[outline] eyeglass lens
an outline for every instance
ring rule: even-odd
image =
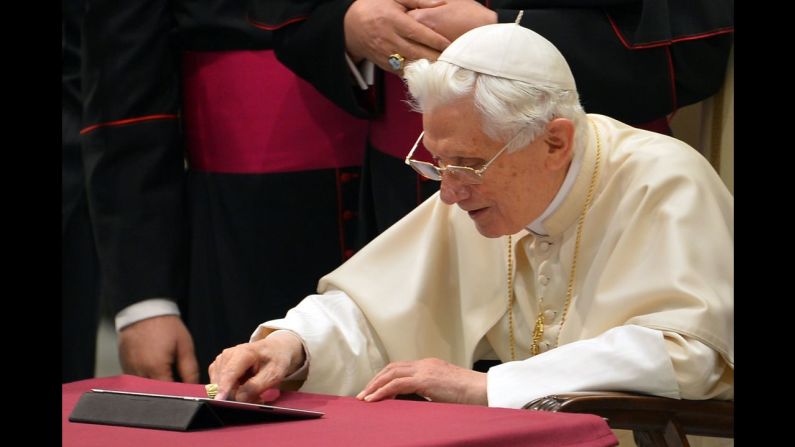
[[[435,165],[425,162],[414,160],[410,160],[410,164],[414,170],[424,177],[433,180],[440,181],[442,177],[442,172],[446,172],[452,175],[455,175],[459,181],[465,184],[478,184],[482,183],[482,179],[471,167],[449,166],[441,170]]]

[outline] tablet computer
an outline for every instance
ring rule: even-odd
[[[261,412],[288,417],[301,419],[322,417],[325,413],[316,411],[298,409],[286,407],[262,404],[257,404],[226,400],[217,400],[208,398],[176,395],[159,394],[135,392],[117,390],[95,389],[91,389],[91,392],[132,396],[139,396],[153,398],[176,399],[199,402],[203,402],[212,407],[219,408],[228,408],[244,410]]]

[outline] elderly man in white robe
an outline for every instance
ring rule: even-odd
[[[686,399],[733,399],[733,198],[709,163],[697,151],[674,138],[639,130],[605,116],[586,114],[580,105],[575,82],[564,58],[551,43],[528,29],[512,24],[495,24],[474,29],[453,42],[434,63],[422,59],[407,65],[404,74],[416,109],[423,113],[424,132],[405,159],[419,174],[441,182],[441,190],[333,272],[319,280],[318,294],[306,297],[282,319],[261,323],[247,343],[224,350],[210,367],[210,378],[219,385],[217,397],[261,403],[268,390],[296,382],[302,391],[349,395],[370,403],[413,392],[434,401],[518,408],[532,400],[553,393],[589,390],[622,390]],[[437,164],[414,161],[411,156],[418,150],[428,150]],[[477,360],[501,360],[484,373],[471,369]]]

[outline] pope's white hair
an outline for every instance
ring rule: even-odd
[[[566,90],[551,86],[501,78],[468,70],[443,61],[430,62],[424,58],[406,65],[404,72],[404,77],[412,97],[410,104],[415,111],[426,113],[437,107],[471,95],[482,118],[482,131],[494,141],[506,142],[518,135],[508,148],[509,152],[525,147],[544,131],[547,124],[554,118],[566,118],[572,120],[575,126],[574,153],[580,153],[587,140],[587,119],[576,91]]]

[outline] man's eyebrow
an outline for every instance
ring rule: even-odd
[[[450,163],[444,163],[447,165],[458,165],[460,166],[477,165],[485,163],[487,160],[486,158],[476,157],[454,156],[449,158],[455,162]],[[434,161],[440,161],[441,157],[425,145],[425,135],[421,140],[422,147],[429,153]]]
[[[445,162],[444,161],[444,165],[449,166],[453,165],[458,166],[474,168],[478,168],[486,162],[486,160],[481,158],[473,157],[451,157],[449,163]],[[441,159],[437,156],[433,156],[433,160],[439,163]]]

